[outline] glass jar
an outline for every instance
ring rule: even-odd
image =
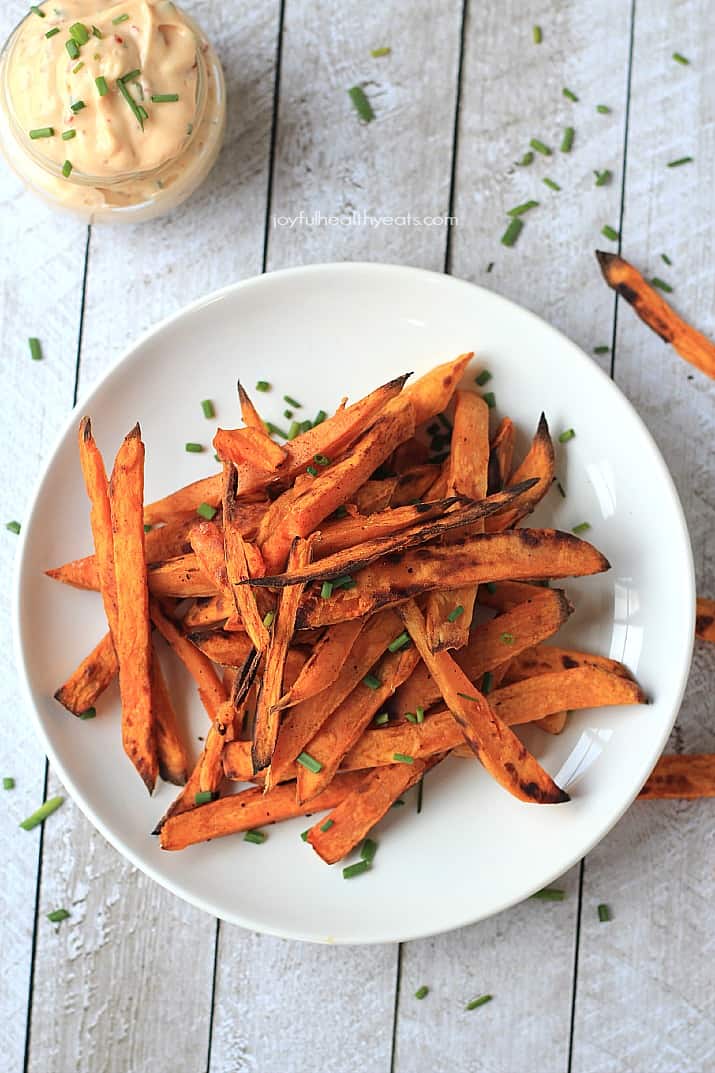
[[[0,55],[0,147],[9,165],[26,185],[47,200],[90,221],[142,221],[169,212],[190,196],[208,175],[220,151],[225,128],[226,108],[224,75],[218,58],[197,24],[169,0],[132,0],[128,3],[112,4],[101,12],[88,0],[67,0],[61,7],[42,5],[30,12],[11,34]],[[170,11],[183,33],[188,27],[194,48],[191,102],[182,100],[182,136],[170,139],[172,151],[157,159],[155,153],[149,167],[113,168],[111,153],[93,175],[88,167],[70,166],[76,131],[73,126],[76,104],[64,110],[58,129],[42,126],[44,115],[37,116],[38,128],[29,136],[26,96],[24,123],[18,113],[18,86],[36,77],[24,57],[29,36],[31,47],[40,49],[40,61],[58,66],[42,73],[67,87],[73,74],[86,66],[82,56],[86,54],[92,69],[84,72],[82,93],[94,108],[126,106],[127,112],[118,116],[122,124],[136,120],[141,129],[136,156],[141,155],[144,136],[151,137],[151,114],[141,105],[145,98],[142,82],[164,89],[160,71],[132,71],[137,77],[125,86],[132,99],[106,99],[108,94],[119,94],[122,78],[93,76],[103,69],[101,54],[109,43],[116,53],[124,21],[138,33],[145,29],[130,22],[126,11],[153,18]],[[177,94],[148,94],[145,102],[150,109],[170,108]],[[82,130],[84,156],[91,155],[91,133]],[[84,36],[91,24],[98,38],[84,42]],[[45,133],[51,129],[53,154],[48,154]],[[72,47],[72,32],[78,35],[81,48]],[[59,151],[70,159],[60,164],[57,157]],[[98,143],[108,121],[103,116],[104,129],[96,135]],[[94,25],[94,19],[105,27],[104,32]]]

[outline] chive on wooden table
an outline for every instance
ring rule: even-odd
[[[205,186],[173,217],[127,230],[91,229],[46,209],[2,169],[2,329],[6,402],[0,492],[3,519],[19,519],[51,442],[78,392],[90,386],[137,333],[214,287],[261,272],[301,263],[354,259],[404,262],[472,279],[528,306],[572,337],[608,369],[648,423],[676,480],[690,525],[700,592],[713,595],[713,385],[662,346],[602,284],[593,258],[604,224],[615,228],[628,258],[673,283],[676,305],[710,335],[715,335],[712,168],[715,157],[715,25],[708,0],[541,1],[529,8],[512,0],[416,0],[409,12],[396,0],[375,4],[324,0],[268,0],[230,5],[197,0],[188,5],[214,41],[226,68],[231,99],[226,149]],[[16,825],[44,797],[60,790],[24,716],[14,673],[9,611],[14,535],[2,530],[2,774],[16,779],[0,810],[3,862],[0,1046],[5,1070],[38,1073],[201,1073],[299,1073],[308,1068],[345,1073],[528,1073],[697,1073],[715,1069],[713,804],[638,802],[598,848],[562,879],[563,902],[531,901],[462,932],[397,946],[334,949],[289,943],[222,925],[172,897],[121,860],[68,801],[43,832],[24,833]],[[715,651],[700,645],[670,749],[715,752],[711,715]],[[280,225],[277,218],[352,213],[457,218],[452,226]],[[508,208],[531,198],[539,201],[513,249],[500,244]],[[575,127],[573,150],[517,167],[532,137],[557,147],[567,125]],[[345,91],[363,83],[377,117],[361,124]],[[9,0],[0,14],[4,36],[24,12],[25,5]],[[465,1000],[487,990],[495,996],[488,1007],[465,1012]],[[45,913],[61,904],[72,909],[72,921],[51,925]],[[45,360],[30,361],[27,336],[41,336]],[[614,920],[600,924],[596,907],[608,902]],[[668,170],[667,161],[694,156],[690,165]],[[413,996],[422,983],[431,988],[423,1002]],[[594,170],[613,174],[597,188]]]

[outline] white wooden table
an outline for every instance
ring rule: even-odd
[[[676,480],[690,525],[700,592],[714,595],[713,386],[649,333],[601,282],[593,255],[604,223],[621,230],[622,250],[638,265],[673,282],[677,307],[715,335],[715,21],[710,0],[537,0],[412,0],[258,0],[236,3],[189,2],[225,63],[231,99],[227,144],[203,189],[173,217],[131,229],[89,229],[42,206],[5,171],[0,175],[4,408],[0,519],[22,518],[29,491],[78,391],[90,387],[137,333],[215,287],[262,272],[300,263],[354,259],[411,263],[474,280],[534,309],[588,350],[606,343],[612,352],[598,357],[649,425]],[[218,923],[165,892],[121,860],[68,801],[44,833],[19,831],[16,823],[59,785],[34,739],[17,687],[8,618],[15,537],[2,529],[1,774],[15,776],[16,789],[2,796],[0,1048],[4,1070],[37,1073],[303,1073],[306,1069],[345,1073],[631,1073],[715,1071],[715,889],[712,803],[637,803],[599,847],[563,879],[564,903],[531,901],[484,923],[436,939],[372,948],[321,948],[267,938]],[[712,712],[715,650],[700,646],[670,749],[715,752]],[[455,226],[274,226],[273,216],[354,211],[383,215],[456,216]],[[506,210],[530,197],[539,200],[515,249],[500,246]],[[345,91],[363,82],[378,119],[360,124]],[[532,136],[555,147],[553,158],[516,167]],[[0,13],[3,37],[28,5],[7,0]],[[488,989],[496,998],[489,1006],[466,1014],[463,1000]],[[44,915],[59,904],[72,908],[72,919],[56,929]],[[30,362],[27,336],[40,335],[46,359]],[[566,125],[577,130],[571,155],[557,152]],[[595,906],[608,901],[615,919],[599,925]],[[613,172],[611,183],[595,188],[593,169]],[[695,163],[671,170],[666,162],[688,154]],[[422,982],[432,990],[422,1003],[412,996]],[[373,59],[369,50],[385,44],[393,54]],[[559,194],[541,184],[544,175],[559,180]],[[532,24],[543,27],[542,44],[532,42]],[[674,50],[691,59],[687,67],[671,60]],[[565,85],[580,98],[577,104],[561,95]]]

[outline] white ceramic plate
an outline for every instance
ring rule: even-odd
[[[61,780],[91,821],[122,854],[177,895],[233,923],[287,937],[345,943],[403,940],[454,928],[498,912],[553,881],[601,839],[630,804],[666,742],[682,697],[690,659],[694,612],[693,566],[688,536],[677,494],[659,452],[635,412],[611,381],[577,347],[537,317],[486,290],[440,275],[403,267],[340,264],[297,269],[250,280],[209,297],[156,328],[129,351],[70,417],[37,491],[22,540],[15,610],[19,663],[36,727]],[[498,410],[515,418],[525,445],[544,407],[554,434],[573,425],[578,436],[558,451],[558,471],[568,497],[551,492],[535,518],[567,530],[585,519],[593,525],[589,536],[614,565],[606,575],[564,583],[577,609],[560,637],[581,647],[625,661],[654,701],[648,706],[580,712],[558,738],[528,727],[523,738],[573,798],[566,806],[520,804],[496,785],[479,766],[454,759],[438,767],[426,780],[422,814],[416,814],[414,791],[378,825],[379,850],[372,872],[346,883],[339,866],[327,867],[300,838],[303,818],[272,828],[260,847],[233,836],[175,854],[163,852],[149,832],[175,793],[166,785],[151,800],[121,749],[116,690],[103,697],[95,721],[77,721],[52,700],[53,691],[105,631],[99,596],[63,587],[44,578],[42,570],[90,551],[88,513],[75,444],[79,413],[89,413],[108,466],[124,433],[139,419],[147,447],[147,498],[153,499],[214,469],[213,452],[186,454],[184,441],[210,442],[214,424],[202,418],[200,400],[215,399],[219,424],[237,425],[236,377],[250,385],[265,377],[275,385],[271,394],[257,396],[266,416],[281,423],[284,392],[304,402],[307,416],[321,408],[330,411],[345,393],[352,399],[407,369],[417,373],[472,348],[482,363],[492,371]],[[179,671],[171,671],[175,695],[197,751],[207,722],[194,691]]]

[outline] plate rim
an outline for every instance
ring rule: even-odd
[[[171,894],[212,916],[243,928],[284,939],[330,945],[357,946],[411,941],[447,933],[489,918],[521,903],[544,885],[549,885],[590,853],[606,837],[632,805],[667,742],[681,707],[691,667],[694,642],[696,584],[692,546],[683,507],[673,478],[656,441],[641,416],[617,383],[572,339],[530,309],[479,284],[446,273],[414,266],[380,261],[319,262],[289,267],[240,279],[205,294],[162,318],[128,344],[100,377],[81,393],[46,453],[28,499],[26,514],[15,556],[11,613],[15,665],[32,725],[47,758],[70,797],[90,823],[121,856]],[[487,914],[470,915],[436,929],[427,927],[391,937],[367,936],[319,939],[290,929],[260,923],[235,911],[221,911],[209,900],[177,888],[174,882],[133,851],[90,807],[82,792],[51,743],[34,700],[21,640],[21,600],[27,548],[47,471],[85,405],[139,350],[168,328],[212,304],[225,301],[238,292],[268,286],[287,277],[364,271],[430,278],[434,285],[479,291],[506,311],[514,310],[553,332],[572,352],[574,358],[591,374],[596,373],[622,400],[651,449],[662,481],[669,490],[686,556],[682,569],[690,596],[689,633],[691,639],[675,693],[674,709],[659,739],[654,759],[641,764],[638,782],[613,816],[603,825],[565,869],[559,867],[548,879],[535,885],[522,897],[506,900]]]

